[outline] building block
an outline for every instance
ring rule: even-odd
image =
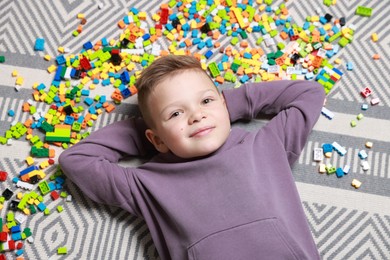
[[[67,254],[67,248],[65,247],[61,247],[57,249],[57,253],[62,255],[63,254]]]
[[[355,12],[356,15],[358,15],[366,17],[371,17],[372,13],[372,8],[367,7],[363,6],[358,6]]]
[[[332,112],[328,109],[324,107],[323,107],[321,111],[321,114],[325,116],[326,118],[330,119],[330,120],[334,118],[334,113]]]
[[[340,156],[344,156],[346,153],[347,152],[345,148],[340,145],[336,142],[333,142],[332,144],[333,148]]]
[[[350,170],[350,165],[345,165],[343,168],[343,170],[344,174],[348,174]]]
[[[34,50],[39,51],[43,51],[44,49],[45,40],[42,38],[37,38],[35,42],[34,49]]]
[[[8,174],[8,173],[4,171],[0,171],[0,181],[2,182],[6,181]]]
[[[314,148],[313,155],[313,160],[316,161],[322,161],[324,156],[323,151],[323,149],[321,148]]]
[[[362,184],[359,180],[355,179],[353,179],[351,185],[356,189],[360,188],[360,187]]]
[[[41,181],[38,185],[40,192],[41,190],[42,195],[45,195],[49,193],[50,192],[50,188],[47,182],[48,181]]]
[[[323,152],[325,156],[325,157],[330,158],[332,154],[333,150],[333,145],[331,144],[325,143],[327,144],[323,144],[322,146]]]
[[[45,140],[48,142],[70,142],[71,136],[71,125],[56,125],[54,128],[54,132],[46,132]]]
[[[365,171],[366,171],[370,169],[370,165],[369,165],[368,161],[365,161],[365,160],[361,162],[362,169]]]
[[[368,156],[365,150],[360,150],[358,154],[359,158],[362,159],[366,159]]]
[[[344,176],[344,172],[342,168],[340,168],[340,167],[336,169],[336,175],[339,179],[340,178]]]

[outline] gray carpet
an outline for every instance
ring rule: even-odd
[[[323,259],[390,259],[390,113],[389,16],[390,8],[389,1],[377,0],[337,1],[335,5],[326,6],[323,0],[308,1],[290,0],[285,2],[294,23],[302,27],[306,17],[316,15],[317,10],[321,16],[328,12],[335,18],[346,17],[347,25],[356,27],[352,42],[329,59],[330,63],[344,73],[328,95],[326,107],[335,114],[331,121],[324,116],[320,117],[300,158],[293,169],[304,207],[314,238]],[[47,68],[55,62],[59,45],[70,49],[69,54],[78,54],[88,40],[94,43],[102,38],[117,39],[121,32],[117,25],[132,7],[148,13],[148,25],[154,24],[151,18],[159,9],[160,3],[156,1],[120,1],[101,0],[102,8],[94,1],[53,1],[1,0],[0,5],[0,56],[5,56],[6,61],[0,64],[0,136],[4,136],[13,123],[26,121],[32,115],[22,111],[22,104],[32,98],[34,83],[50,85],[55,75],[47,73]],[[72,202],[62,198],[53,201],[49,194],[44,196],[44,202],[51,213],[47,216],[40,212],[30,215],[21,225],[22,229],[31,228],[33,243],[24,241],[23,256],[28,259],[158,259],[158,255],[143,220],[130,215],[120,209],[96,204],[87,198],[71,182],[66,181],[62,190],[72,196]],[[30,154],[31,144],[23,136],[8,145],[0,145],[0,171],[8,172],[8,179],[0,184],[1,192],[8,188],[15,193],[28,192],[16,187],[12,179],[19,176],[19,172],[27,167],[24,160]],[[337,142],[346,149],[347,153],[340,157],[335,151],[330,159],[324,159],[323,163],[338,167],[351,166],[349,174],[341,178],[331,175],[317,173],[319,164],[312,159],[313,149],[323,144]],[[137,114],[136,97],[128,98],[111,113],[103,112],[88,130],[93,131],[115,121]],[[98,84],[95,90],[91,90],[90,97],[105,95],[109,98],[113,90],[112,84],[104,87]],[[366,6],[374,9],[371,18],[355,15],[357,6]],[[78,13],[83,13],[87,21],[81,33],[75,38],[72,34],[80,23]],[[366,151],[369,170],[363,170],[358,154],[361,149]],[[45,38],[45,51],[33,51],[36,38]],[[237,124],[250,130],[265,124],[265,119],[248,124]],[[11,76],[15,69],[24,81],[19,91],[14,90],[17,77]],[[15,196],[7,202],[0,212],[4,224],[11,200],[17,200]],[[39,101],[35,107],[44,114],[49,110],[49,105]],[[374,94],[365,100],[359,92],[368,86]],[[55,173],[57,168],[55,164],[44,169],[47,179]],[[248,43],[253,47],[261,33],[250,33]],[[362,184],[358,190],[351,186],[352,179],[358,179]],[[168,41],[162,37],[159,42],[162,49],[168,49]],[[276,50],[275,46],[268,47],[262,42],[261,47],[268,53]],[[222,46],[228,46],[231,38],[225,37],[220,39]],[[217,52],[207,62],[220,61],[221,57]],[[67,255],[57,255],[57,249],[67,247]],[[380,98],[380,103],[374,106],[369,103],[372,97]],[[123,165],[138,165],[138,160],[123,161]],[[7,259],[16,259],[15,252],[6,252]],[[354,68],[350,72],[346,67],[346,62],[353,62]],[[372,33],[377,33],[379,40],[374,43],[371,38]],[[63,148],[54,147],[57,158]],[[35,158],[36,164],[47,160],[47,158]],[[374,144],[370,149],[365,147],[367,140]],[[368,104],[368,110],[360,109],[363,102]],[[43,60],[46,54],[51,55],[52,61]],[[353,119],[357,122],[356,128],[349,125]],[[275,7],[284,2],[279,0],[272,3]],[[380,60],[373,60],[374,54],[380,54]],[[15,110],[15,116],[8,116],[9,110]],[[221,88],[233,87],[233,84],[224,84]],[[364,116],[360,121],[355,118],[360,113]],[[35,130],[34,135],[42,136],[41,131]],[[56,210],[59,205],[64,207],[61,213]],[[341,59],[341,64],[335,64],[335,59]],[[199,52],[205,55],[207,47]],[[265,13],[259,11],[255,2],[256,13]],[[36,183],[34,189],[39,193]],[[194,46],[192,52],[198,51]]]

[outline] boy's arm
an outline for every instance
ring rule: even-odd
[[[324,101],[325,95],[323,87],[318,83],[314,81],[299,81],[282,80],[277,81],[258,83],[252,83],[246,84],[237,89],[230,89],[223,91],[226,101],[231,121],[233,122],[240,119],[252,119],[261,114],[276,115],[270,122],[273,128],[280,138],[284,145],[287,153],[290,164],[295,162],[307,141],[307,138],[318,118]]]
[[[97,202],[121,207],[129,211],[134,214],[138,215],[132,194],[133,176],[133,169],[122,167],[118,165],[119,160],[127,156],[141,156],[146,155],[148,150],[152,146],[148,145],[144,133],[146,127],[141,119],[129,119],[116,122],[101,129],[93,133],[88,137],[63,152],[59,158],[59,162],[63,171],[88,197]]]

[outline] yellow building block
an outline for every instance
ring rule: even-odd
[[[48,167],[49,166],[49,162],[48,161],[44,161],[40,163],[39,166],[41,169],[44,169]]]
[[[154,14],[153,16],[152,14],[152,19],[157,22],[160,20],[160,16],[158,14]]]
[[[30,156],[26,158],[26,161],[27,165],[31,166],[34,162],[34,159]]]
[[[311,22],[319,22],[320,19],[319,16],[311,16]]]
[[[15,84],[20,86],[23,85],[24,81],[24,78],[20,77],[17,77]]]
[[[46,176],[45,172],[41,170],[38,170],[37,175],[39,178],[40,179],[44,179]]]
[[[50,66],[47,68],[47,70],[49,73],[53,73],[55,70],[56,72],[57,66],[55,66],[54,64]]]
[[[29,208],[25,208],[24,207],[23,212],[25,215],[30,215],[31,213],[30,209]]]
[[[23,193],[22,192],[18,192],[17,195],[17,197],[20,201],[23,197]]]
[[[238,22],[241,29],[246,29],[248,27],[248,23],[245,22],[240,10],[241,9],[235,8],[231,8],[231,9],[233,12],[236,18],[236,19]]]
[[[332,28],[332,24],[328,23],[324,25],[323,28],[326,32],[327,31],[331,29]]]
[[[377,33],[373,33],[371,36],[372,40],[375,42],[379,41],[378,40],[378,36]]]

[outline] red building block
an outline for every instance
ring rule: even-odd
[[[0,172],[0,181],[3,181],[1,182],[6,181],[8,173],[7,175],[7,172],[1,171]]]
[[[60,196],[56,191],[52,191],[54,192],[51,192],[51,198],[54,200],[58,199]]]

